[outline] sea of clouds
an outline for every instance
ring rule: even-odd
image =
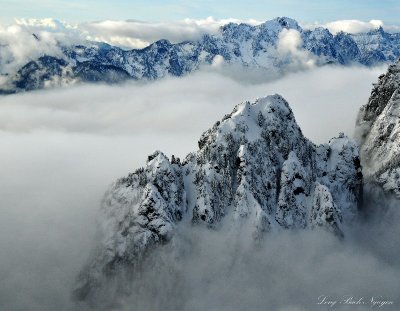
[[[148,154],[158,150],[181,157],[197,148],[197,141],[201,134],[240,102],[279,92],[287,99],[304,134],[316,143],[321,143],[343,131],[352,136],[357,111],[367,100],[373,83],[387,68],[341,67],[323,67],[287,75],[280,79],[253,79],[239,72],[213,71],[204,70],[184,78],[169,78],[147,84],[132,83],[116,86],[84,85],[0,97],[0,280],[0,310],[84,310],[86,305],[76,305],[71,299],[71,292],[78,273],[89,257],[95,241],[98,210],[103,193],[112,181],[144,165]],[[396,306],[384,306],[382,310],[396,310],[399,305],[400,282],[399,211],[392,208],[386,216],[379,213],[366,223],[355,223],[351,229],[352,233],[343,242],[322,232],[283,233],[268,235],[258,246],[246,239],[246,227],[235,233],[222,229],[218,232],[183,226],[172,243],[160,249],[147,260],[139,277],[130,284],[130,296],[117,299],[114,310],[327,310],[317,303],[319,296],[326,295],[338,300],[345,294],[368,300],[372,297],[398,301]],[[111,293],[104,302],[104,309],[110,310]],[[341,306],[343,310],[365,310],[358,307]]]

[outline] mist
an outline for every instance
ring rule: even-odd
[[[203,228],[183,225],[170,243],[155,250],[141,267],[134,275],[133,280],[120,277],[112,289],[101,293],[96,299],[100,303],[97,308],[125,310],[294,310],[367,310],[371,309],[396,310],[399,302],[400,276],[400,265],[397,259],[400,253],[399,244],[399,229],[396,225],[400,219],[399,209],[393,208],[386,215],[379,214],[379,222],[374,220],[366,222],[353,223],[347,238],[343,241],[324,231],[300,231],[271,233],[256,243],[250,238],[251,226],[244,224],[240,227],[231,228],[223,225],[219,230],[214,231]],[[123,296],[116,288],[121,285],[129,288],[129,295]],[[344,301],[359,301],[360,297],[364,303],[357,305],[345,304]],[[326,301],[337,302],[334,304],[321,304],[322,297],[327,297]]]
[[[32,92],[0,97],[1,112],[0,119],[0,130],[5,132],[28,133],[40,130],[55,132],[121,136],[127,135],[135,139],[143,135],[166,136],[180,141],[179,146],[185,146],[185,153],[193,150],[200,135],[224,115],[232,111],[234,106],[241,102],[272,94],[279,93],[288,101],[300,126],[307,137],[317,143],[326,142],[340,131],[352,135],[354,131],[355,118],[359,108],[367,102],[373,83],[377,81],[377,77],[386,70],[386,66],[372,68],[358,67],[345,68],[332,66],[319,68],[288,74],[278,80],[273,74],[273,79],[264,71],[250,73],[245,71],[226,71],[224,67],[209,71],[205,70],[190,75],[184,78],[167,78],[151,83],[129,83],[118,86],[96,85],[82,85],[74,87]],[[162,149],[163,138],[153,145]],[[178,145],[171,149],[180,151]],[[153,139],[147,139],[150,144]]]
[[[166,79],[149,84],[131,83],[118,86],[86,85],[0,97],[0,250],[0,310],[84,310],[87,305],[77,305],[69,298],[76,276],[89,257],[95,241],[97,213],[102,196],[110,182],[144,165],[147,155],[157,150],[183,157],[189,152],[197,149],[197,141],[201,134],[241,102],[277,92],[287,99],[304,134],[316,143],[326,142],[341,131],[352,136],[357,111],[367,100],[373,83],[386,68],[349,68],[325,67],[288,75],[278,80],[258,79],[256,83],[245,74],[202,71],[184,78]],[[328,308],[315,303],[321,294],[339,298],[345,295],[381,297],[398,302],[400,290],[399,241],[399,212],[391,208],[386,216],[375,216],[379,221],[354,225],[348,239],[341,241],[323,232],[281,232],[268,236],[257,246],[246,238],[247,226],[233,232],[223,226],[218,232],[182,225],[172,242],[156,251],[146,262],[138,279],[131,284],[132,294],[114,305],[116,310],[187,310],[323,310]],[[394,306],[383,306],[387,311]]]

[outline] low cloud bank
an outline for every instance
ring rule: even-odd
[[[106,42],[110,44],[128,48],[142,48],[160,39],[166,39],[176,43],[188,40],[195,40],[200,38],[204,34],[217,34],[220,27],[231,22],[236,23],[243,23],[251,25],[257,25],[266,22],[252,19],[244,20],[232,18],[220,19],[216,19],[210,16],[204,19],[193,19],[187,18],[183,20],[166,22],[148,22],[136,20],[109,20],[72,24],[54,19],[50,18],[44,19],[17,19],[16,24],[22,26],[31,31],[46,31],[52,33],[58,33],[62,32],[75,35],[79,34],[88,39]],[[330,30],[334,34],[341,31],[355,34],[365,32],[382,27],[387,31],[392,32],[400,31],[400,27],[395,25],[387,25],[381,20],[372,20],[368,21],[354,20],[338,20],[325,23],[314,23],[312,24],[299,22],[304,29],[312,29],[316,27],[324,27]]]
[[[303,24],[302,26],[306,29],[314,29],[317,27],[323,27],[328,29],[332,34],[336,34],[342,31],[348,33],[354,34],[365,33],[372,30],[377,29],[381,27],[387,32],[396,32],[400,31],[400,26],[396,25],[389,25],[385,24],[383,20],[376,20],[364,21],[358,20],[352,19],[354,20],[340,20],[323,23]]]
[[[267,235],[264,239],[255,244],[249,237],[250,231],[245,224],[239,228],[232,229],[223,227],[215,231],[190,226],[181,228],[171,243],[158,249],[150,256],[131,280],[121,278],[115,284],[129,289],[129,295],[123,295],[118,289],[103,293],[104,300],[97,307],[106,309],[112,306],[119,310],[280,310],[371,310],[397,310],[400,302],[400,266],[396,259],[400,255],[398,222],[400,218],[400,211],[395,208],[385,215],[381,214],[375,219],[368,222],[353,223],[347,239],[342,241],[325,232],[282,232]]]
[[[198,72],[184,78],[168,78],[148,84],[130,83],[118,86],[86,85],[68,88],[34,92],[1,97],[0,102],[2,112],[0,116],[0,130],[11,132],[29,132],[42,130],[71,133],[88,133],[104,135],[133,135],[137,137],[148,134],[169,136],[185,142],[185,153],[196,148],[196,143],[202,132],[227,113],[231,111],[236,104],[246,100],[253,100],[261,96],[279,93],[289,101],[297,120],[306,136],[318,143],[326,142],[340,131],[352,136],[356,114],[360,106],[366,103],[371,89],[371,85],[386,68],[378,67],[370,69],[362,67],[324,67],[288,75],[281,79],[271,81],[266,73],[259,72],[259,76],[247,75],[245,71],[227,71],[223,69],[212,72]]]
[[[162,39],[166,39],[174,43],[184,42],[183,41],[200,39],[203,34],[217,34],[220,27],[231,22],[236,23],[244,23],[252,25],[260,24],[261,22],[254,20],[240,20],[232,18],[217,20],[212,17],[204,19],[185,19],[181,21],[171,22],[162,22],[154,23],[131,20],[123,21],[114,21],[110,20],[104,21],[80,24],[78,27],[88,34],[89,38],[98,41],[103,41],[115,45],[134,48],[143,48],[156,41]]]

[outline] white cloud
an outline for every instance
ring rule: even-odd
[[[224,59],[223,56],[219,55],[217,55],[213,58],[212,63],[212,67],[216,68],[220,68],[224,63]]]
[[[338,20],[322,24],[318,23],[310,24],[305,24],[301,26],[309,29],[313,29],[317,27],[323,27],[328,29],[332,34],[336,34],[341,31],[354,34],[360,33],[364,33],[374,29],[381,27],[386,31],[391,32],[396,32],[400,31],[400,27],[393,25],[387,25],[381,20],[371,20],[367,22],[359,20]]]
[[[20,133],[46,129],[51,131],[97,133],[104,135],[122,135],[154,133],[158,135],[175,135],[183,135],[177,140],[189,142],[183,153],[188,152],[196,147],[196,142],[201,133],[226,113],[230,112],[235,104],[261,96],[276,93],[282,94],[290,103],[297,119],[305,134],[313,140],[319,142],[325,142],[340,131],[352,134],[354,127],[355,115],[359,107],[366,102],[370,92],[370,86],[385,69],[384,67],[373,68],[355,67],[346,68],[334,67],[323,67],[290,75],[272,82],[265,71],[262,80],[248,79],[244,71],[232,72],[229,78],[227,72],[200,71],[184,78],[168,78],[148,84],[137,83],[133,82],[118,86],[82,85],[70,88],[58,89],[0,97],[1,112],[0,117],[0,130]],[[326,114],[330,116],[327,120],[320,117]]]
[[[80,24],[79,28],[88,33],[88,38],[109,43],[115,45],[131,48],[142,48],[147,46],[151,43],[161,39],[166,39],[174,43],[182,42],[182,41],[199,39],[204,33],[215,34],[221,26],[230,22],[238,23],[242,22],[254,25],[261,23],[255,20],[249,20],[243,21],[235,19],[227,19],[217,20],[211,17],[207,17],[209,18],[196,20],[194,19],[185,19],[181,21],[152,23],[131,20],[125,21],[104,21]]]
[[[36,20],[24,20],[22,19],[15,22],[17,23],[9,26],[0,26],[0,74],[5,73],[12,73],[31,60],[34,60],[43,55],[47,54],[60,57],[65,57],[57,43],[61,42],[65,45],[81,43],[84,39],[79,31],[73,27],[52,19]]]
[[[28,27],[33,30],[37,30],[44,31],[42,30],[53,31],[63,31],[66,29],[76,29],[76,26],[73,26],[64,22],[51,18],[45,18],[43,19],[16,19],[15,21],[17,25]]]
[[[121,310],[219,310],[265,310],[292,311],[336,309],[341,310],[352,310],[374,309],[370,303],[372,297],[398,302],[398,279],[400,275],[400,266],[397,260],[399,253],[399,228],[395,222],[400,220],[400,211],[394,208],[390,217],[382,217],[375,223],[353,224],[352,237],[341,241],[323,232],[283,232],[268,235],[255,246],[253,241],[247,238],[250,230],[244,225],[231,230],[224,228],[215,231],[190,227],[184,229],[176,236],[172,247],[159,248],[146,262],[139,278],[130,284],[131,296],[122,298]],[[317,305],[320,295],[326,295],[339,302],[333,307]],[[345,305],[342,300],[351,295],[356,302],[362,297],[365,305],[360,309],[353,305]],[[391,306],[385,305],[380,309],[392,310]],[[111,295],[105,295],[108,303]]]
[[[366,32],[372,29],[376,29],[384,25],[382,21],[374,20],[369,21],[371,22],[364,22],[356,20],[341,20],[343,21],[338,21],[327,23],[326,26],[331,32],[335,34],[341,31],[343,31],[349,33],[359,33]]]
[[[126,48],[143,48],[156,41],[162,39],[166,39],[174,43],[182,42],[182,41],[199,39],[204,34],[216,34],[221,26],[231,22],[238,23],[244,23],[252,25],[260,24],[261,22],[253,19],[247,20],[242,20],[231,18],[218,20],[211,17],[204,19],[186,19],[178,21],[166,22],[147,22],[132,20],[108,20],[75,24],[71,24],[50,18],[42,19],[16,19],[16,24],[24,27],[32,32],[39,32],[66,33],[75,37],[82,38],[89,40],[104,42],[114,45]]]
[[[302,48],[303,41],[302,41],[300,32],[296,30],[292,29],[283,29],[279,35],[279,40],[277,46],[277,50],[280,57],[287,56],[290,64],[288,68],[292,68],[295,70],[307,68],[312,68],[315,64],[315,58],[311,53],[306,50]]]

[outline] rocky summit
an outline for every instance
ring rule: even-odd
[[[202,226],[216,231],[223,221],[235,226],[245,222],[250,225],[253,238],[258,239],[272,231],[322,228],[341,236],[346,233],[344,224],[351,221],[357,212],[362,196],[362,176],[358,148],[355,142],[342,134],[325,144],[317,146],[304,137],[287,102],[280,95],[273,95],[237,105],[231,113],[225,116],[200,137],[198,150],[187,155],[183,161],[174,156],[170,159],[159,150],[148,157],[146,166],[116,181],[105,194],[102,204],[101,243],[87,266],[81,273],[75,294],[80,299],[85,299],[103,285],[105,281],[124,267],[134,267],[152,246],[162,243],[167,243],[184,219],[191,226]]]

